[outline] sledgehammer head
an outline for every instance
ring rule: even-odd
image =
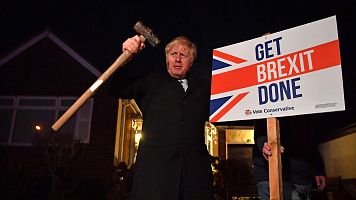
[[[145,38],[153,47],[157,46],[160,42],[160,41],[153,33],[151,29],[147,27],[140,21],[138,21],[134,26],[134,30]]]

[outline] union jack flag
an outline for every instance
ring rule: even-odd
[[[244,87],[243,85],[248,80],[240,76],[236,76],[243,68],[232,73],[228,72],[218,73],[213,73],[219,70],[224,69],[228,70],[229,67],[233,66],[233,64],[240,64],[246,62],[246,60],[223,52],[218,50],[213,50],[213,56],[212,68],[213,72],[212,75],[212,79],[211,96],[223,93],[236,89],[240,87]],[[236,94],[229,95],[229,94],[222,96],[224,97],[219,97],[215,99],[211,99],[210,104],[210,122],[216,122],[233,107],[242,99],[249,93],[247,92],[244,93]],[[241,78],[236,77],[241,77]]]

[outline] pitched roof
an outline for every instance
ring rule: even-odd
[[[0,60],[0,66],[6,63],[14,58],[21,53],[35,44],[41,40],[45,38],[49,38],[52,41],[59,47],[62,49],[89,71],[98,78],[101,74],[101,72],[99,71],[92,65],[86,60],[82,57],[65,43],[61,40],[54,34],[50,31],[46,30],[41,33],[35,36],[31,39],[2,58]]]

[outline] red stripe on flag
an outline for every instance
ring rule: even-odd
[[[303,50],[278,57],[276,58],[251,65],[226,72],[214,75],[212,77],[211,93],[212,95],[235,90],[273,81],[295,76],[301,74],[309,73],[315,71],[316,71],[342,64],[341,63],[339,51],[339,46],[338,39],[327,43]],[[294,72],[286,76],[273,78],[260,82],[258,82],[257,78],[257,65],[262,64],[266,65],[267,62],[275,62],[279,59],[294,55],[309,50],[314,50],[312,57],[313,69],[298,73]],[[289,70],[290,66],[289,62],[285,58],[285,69]],[[303,59],[305,66],[307,62],[306,59]],[[298,64],[299,64],[299,60],[297,59]]]
[[[238,95],[227,105],[218,113],[209,121],[211,122],[216,122],[222,117],[233,107],[249,93],[250,92],[244,92],[246,93],[242,93]]]
[[[241,62],[245,62],[247,61],[243,59],[238,57],[233,56],[229,54],[224,53],[216,50],[213,50],[213,55],[224,59],[235,63],[238,64],[243,63]]]

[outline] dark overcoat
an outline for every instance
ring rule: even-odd
[[[204,127],[209,115],[210,82],[206,80],[200,80],[188,77],[188,89],[185,93],[177,79],[173,78],[166,72],[155,72],[147,75],[128,84],[123,84],[117,89],[116,94],[121,98],[133,98],[138,104],[143,114],[143,134],[140,143],[134,169],[134,180],[131,195],[131,199],[136,200],[177,200],[179,195],[184,194],[182,199],[201,200],[207,200],[212,199],[212,174],[209,157],[204,138]]]

